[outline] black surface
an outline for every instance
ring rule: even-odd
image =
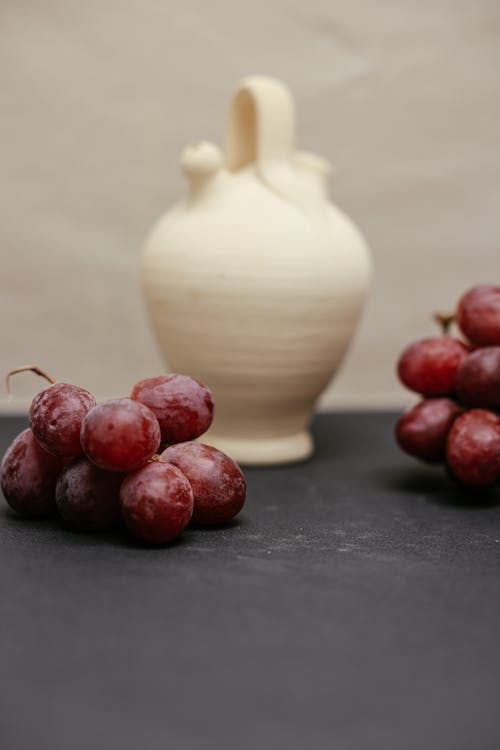
[[[435,470],[422,467],[400,454],[392,443],[392,415],[349,414],[320,416],[314,425],[319,449],[310,463],[289,467],[246,471],[250,495],[240,521],[222,530],[189,530],[178,543],[164,549],[142,549],[117,536],[83,536],[63,530],[57,523],[20,521],[3,508],[0,515],[1,642],[0,747],[4,750],[87,750],[91,748],[201,750],[365,750],[498,750],[500,743],[500,505],[473,507],[460,503],[455,489]],[[1,420],[2,451],[23,425],[19,420]]]

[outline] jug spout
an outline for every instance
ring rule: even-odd
[[[180,161],[181,167],[188,180],[190,187],[190,194],[193,199],[201,198],[209,190],[214,186],[214,181],[222,175],[223,156],[221,150],[217,145],[207,141],[200,141],[196,143],[188,145],[182,152]]]

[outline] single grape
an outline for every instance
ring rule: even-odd
[[[115,472],[108,472],[96,466],[83,456],[75,459],[63,469],[58,479],[55,493],[57,508],[61,517],[69,526],[82,531],[98,531],[111,528],[117,524],[120,518],[119,490],[124,476]]]
[[[483,346],[500,345],[500,285],[482,284],[474,287],[466,292],[459,301],[457,313],[457,322],[462,331],[474,344]]]
[[[500,416],[490,411],[482,409],[470,409],[457,418],[453,424],[448,435],[446,450],[448,464],[452,474],[464,484],[478,486],[491,486],[500,480]]]
[[[65,383],[58,382],[40,391],[33,399],[30,410],[30,427],[41,446],[48,452],[58,456],[74,457],[82,453],[80,434],[82,420],[92,407],[96,406],[96,401],[92,395],[83,388]]]
[[[133,471],[143,465],[159,448],[161,436],[158,422],[152,411],[142,404],[127,398],[108,400],[92,408],[83,419],[81,431],[81,442],[85,455],[95,464],[104,470],[122,472]]]
[[[457,374],[457,392],[461,401],[467,405],[496,409],[500,409],[500,346],[492,346],[477,349],[469,354],[460,367]]]
[[[47,453],[40,445],[33,434],[32,430],[28,428],[19,434],[10,445],[3,458],[0,470],[0,481],[3,493],[8,504],[20,515],[28,517],[43,517],[53,515],[55,511],[55,489],[58,476],[67,460]]]
[[[171,464],[157,461],[153,461],[125,477],[120,490],[120,501],[123,520],[133,536],[146,543],[155,544],[167,543],[177,537],[190,521],[193,511],[193,492],[187,479],[179,469]]]
[[[214,525],[222,523],[234,517],[241,509],[245,501],[246,491],[246,482],[240,467],[227,455],[211,446],[193,442],[186,442],[170,446],[160,456],[160,461],[167,461],[177,466],[189,480],[194,493],[194,501],[193,522],[204,525]]]
[[[179,374],[169,374],[142,380],[135,385],[130,397],[148,406],[155,414],[159,422],[162,435],[162,443],[171,444],[192,440],[200,436],[210,427],[213,418],[214,406],[212,394],[208,387],[196,380],[188,376]]]
[[[446,439],[451,426],[462,410],[454,401],[448,398],[436,398],[423,400],[401,415],[396,424],[395,433],[398,444],[404,451],[413,456],[432,463],[439,463],[445,459],[446,451]]]
[[[443,396],[452,395],[455,390],[455,381],[457,370],[468,354],[469,350],[465,344],[457,339],[446,336],[422,339],[408,346],[400,356],[397,367],[399,377],[403,384],[412,390],[427,396]]]

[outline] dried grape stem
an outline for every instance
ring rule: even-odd
[[[449,330],[452,324],[456,319],[455,313],[444,313],[436,312],[433,316],[434,320],[440,325],[443,335],[449,335]]]
[[[46,379],[49,383],[53,384],[58,382],[53,378],[46,372],[36,365],[25,365],[14,369],[7,373],[6,378],[6,390],[8,395],[11,396],[10,385],[10,378],[14,375],[26,371],[30,371]]]

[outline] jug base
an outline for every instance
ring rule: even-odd
[[[225,453],[242,465],[253,466],[278,465],[299,462],[307,459],[313,454],[314,446],[312,435],[308,431],[304,430],[289,436],[285,436],[265,438],[246,438],[232,437],[225,435],[219,435],[215,432],[210,431],[201,437],[201,441],[217,448]]]

